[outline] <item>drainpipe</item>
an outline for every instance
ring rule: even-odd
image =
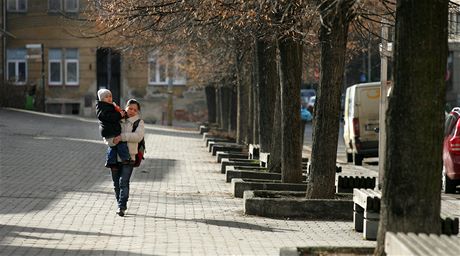
[[[6,60],[7,62],[6,51],[7,47],[6,46],[6,34],[3,34],[2,37],[2,54],[3,58],[2,65],[2,77],[1,75],[2,81],[5,81],[6,77]],[[2,15],[3,21],[2,19],[3,31],[6,32],[7,30],[7,24],[6,26],[7,19],[6,14],[7,16],[7,10],[6,12],[7,6],[7,1],[3,0],[2,1]]]

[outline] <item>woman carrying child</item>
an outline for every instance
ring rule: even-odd
[[[140,120],[137,127],[133,133],[133,126],[136,121],[140,119],[139,114],[141,108],[139,102],[134,99],[131,99],[127,101],[125,109],[127,118],[121,120],[121,134],[114,138],[114,143],[123,142],[127,142],[128,148],[131,159],[134,159],[138,151],[138,143],[144,138],[144,121]],[[130,179],[133,171],[133,161],[127,162],[118,158],[117,166],[111,169],[112,178],[114,186],[115,195],[118,207],[117,214],[120,216],[124,216],[127,209],[127,203],[129,196]]]

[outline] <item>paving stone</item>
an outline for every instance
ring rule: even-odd
[[[278,255],[281,247],[343,245],[357,246],[364,245],[375,245],[374,241],[362,241],[361,234],[353,231],[353,223],[337,221],[309,221],[274,219],[243,215],[243,200],[232,196],[230,192],[231,186],[218,171],[219,165],[203,146],[202,135],[196,130],[177,129],[153,125],[146,125],[146,159],[133,174],[127,215],[123,219],[115,214],[116,207],[109,169],[103,167],[106,147],[101,140],[96,119],[34,113],[5,109],[0,109],[0,187],[2,206],[0,210],[0,255],[162,255]],[[454,200],[447,208],[457,210],[458,204]]]

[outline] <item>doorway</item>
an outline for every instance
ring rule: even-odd
[[[98,48],[97,53],[97,90],[104,88],[109,89],[112,93],[113,101],[120,105],[120,96],[121,98],[120,91],[121,93],[120,87],[121,65],[121,61],[120,52],[116,51],[111,48]]]

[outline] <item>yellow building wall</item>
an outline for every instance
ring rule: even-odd
[[[87,23],[65,18],[58,14],[47,12],[48,1],[29,1],[27,13],[7,13],[8,31],[15,35],[15,38],[7,37],[7,48],[23,48],[28,44],[43,44],[45,49],[44,53],[45,95],[48,112],[59,112],[59,107],[56,111],[56,106],[63,105],[61,113],[69,113],[65,109],[65,104],[79,104],[78,114],[88,116],[95,116],[94,108],[97,90],[97,49],[101,47],[111,47],[109,42],[92,38],[84,38],[82,33],[90,29]],[[166,100],[165,95],[168,90],[167,85],[148,85],[148,66],[147,57],[138,59],[132,59],[121,52],[121,68],[120,87],[121,105],[128,99],[133,97],[142,100],[148,107],[144,111],[144,115],[152,120],[158,120],[161,116],[161,112]],[[48,85],[48,79],[49,66],[48,54],[50,48],[79,48],[79,85]],[[37,93],[41,93],[41,71],[42,67],[41,60],[27,60],[28,84],[35,84],[37,88]],[[185,85],[174,85],[172,89],[175,96],[182,97],[182,93],[186,89]],[[80,10],[84,10],[86,0],[80,0]],[[84,18],[79,14],[70,14],[75,18]],[[180,108],[184,108],[180,104],[176,104]],[[1,56],[2,61],[7,56]],[[147,113],[150,108],[152,113]]]

